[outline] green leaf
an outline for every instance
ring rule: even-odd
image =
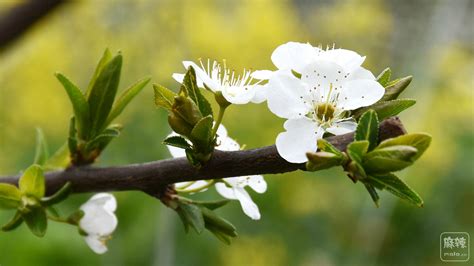
[[[90,110],[91,120],[91,137],[94,137],[98,134],[107,126],[106,122],[112,107],[116,95],[121,73],[122,59],[122,55],[119,54],[113,58],[104,66],[92,88],[89,95],[88,102]]]
[[[72,213],[72,214],[68,216],[67,221],[72,224],[78,224],[80,220],[84,217],[85,214],[84,211],[80,210],[78,210]]]
[[[177,136],[173,136],[166,138],[163,142],[163,144],[180,148],[184,149],[188,149],[192,147],[191,146],[183,137]]]
[[[68,181],[57,191],[51,196],[43,199],[42,202],[44,205],[48,206],[56,204],[66,199],[69,195],[72,189],[72,183]]]
[[[68,165],[70,162],[70,156],[68,147],[67,143],[65,143],[46,161],[43,167],[44,171],[65,169]]]
[[[195,145],[199,147],[200,148],[207,148],[208,145],[210,145],[211,138],[212,133],[213,119],[210,115],[203,118],[196,124],[191,132],[190,139],[193,143]]]
[[[377,81],[384,87],[389,83],[391,76],[391,70],[390,68],[386,68],[381,72],[377,78]]]
[[[196,158],[194,151],[191,149],[186,149],[185,151],[188,162],[195,167],[200,167],[201,165],[200,161]]]
[[[408,134],[393,138],[382,141],[377,148],[382,148],[392,146],[401,145],[405,145],[413,147],[417,149],[418,151],[416,155],[412,157],[413,162],[420,157],[430,145],[432,137],[428,134],[422,133],[411,133],[413,134]]]
[[[100,134],[98,135],[92,140],[86,144],[85,148],[86,152],[90,152],[97,149],[99,151],[103,151],[110,142],[115,138],[119,136],[121,132],[119,128],[110,127],[105,130]]]
[[[111,113],[109,115],[105,124],[108,125],[117,117],[120,115],[125,108],[138,93],[147,85],[151,78],[146,78],[144,79],[139,81],[131,86],[126,90],[122,93],[116,102],[113,106]]]
[[[385,93],[381,100],[382,101],[388,101],[397,99],[400,94],[406,89],[411,82],[412,80],[412,76],[408,76],[403,78],[395,80],[394,80],[385,85]]]
[[[222,199],[224,200],[208,201],[191,201],[195,204],[204,207],[211,210],[214,210],[223,206],[230,202],[230,200],[226,199]]]
[[[356,118],[360,117],[363,113],[369,109],[372,109],[377,112],[378,117],[380,121],[384,120],[386,118],[397,115],[401,112],[414,105],[416,101],[412,99],[396,99],[398,100],[384,101],[378,102],[368,107],[365,107],[357,110],[353,115]]]
[[[87,139],[89,135],[90,125],[90,109],[86,99],[79,88],[63,75],[60,73],[56,73],[56,77],[61,83],[65,89],[68,95],[73,107],[74,115],[76,118],[77,128],[80,138]]]
[[[204,208],[201,208],[202,213],[205,223],[207,229],[209,226],[219,230],[221,232],[225,234],[233,237],[237,236],[236,228],[229,222],[216,214],[212,211],[208,209],[203,207]]]
[[[37,133],[36,136],[36,151],[35,153],[34,164],[44,165],[47,160],[49,156],[48,148],[47,145],[43,131],[39,128],[36,128]]]
[[[181,89],[182,91],[186,91],[188,96],[195,102],[203,116],[212,116],[213,114],[212,109],[209,102],[207,100],[201,93],[199,88],[197,84],[195,70],[191,67],[190,66],[184,77]]]
[[[403,169],[412,164],[417,153],[417,149],[410,146],[402,145],[395,146],[391,146],[382,148],[378,148],[366,154],[364,158],[363,164],[364,168],[369,174],[376,173],[380,173],[382,174],[394,171],[398,171]]]
[[[364,185],[369,193],[372,199],[376,206],[377,207],[379,207],[379,202],[380,198],[378,194],[373,185],[369,184],[371,183],[364,182]]]
[[[111,60],[112,56],[112,55],[109,49],[107,48],[104,52],[101,58],[98,63],[94,73],[89,83],[86,93],[86,97],[88,100],[91,91],[94,86],[94,85],[96,82],[98,77],[102,71],[105,65]]]
[[[21,212],[17,211],[14,216],[9,222],[2,226],[1,230],[5,232],[14,230],[15,229],[22,224],[23,220],[22,215],[21,217]]]
[[[369,141],[365,140],[361,141],[355,141],[351,143],[347,146],[347,153],[352,161],[354,161],[358,163],[358,164],[362,164],[362,160],[363,156],[367,153],[369,145]]]
[[[181,202],[180,202],[178,203],[178,207],[176,210],[179,212],[177,213],[181,212],[180,217],[184,218],[183,223],[187,223],[190,226],[199,234],[204,230],[205,225],[203,215],[200,208],[195,205]]]
[[[32,196],[38,199],[40,199],[44,196],[45,192],[45,180],[41,166],[37,165],[33,165],[27,168],[19,180],[19,188],[22,194]]]
[[[172,109],[175,97],[177,94],[161,85],[157,84],[153,84],[153,86],[155,94],[155,104],[159,107],[166,108],[164,109],[170,110]]]
[[[10,184],[4,183],[0,183],[0,209],[15,209],[19,207],[21,203],[21,194],[19,190],[16,186]]]
[[[317,143],[318,149],[322,150],[320,151],[329,152],[335,154],[339,156],[344,156],[344,153],[339,150],[325,139],[318,139]]]
[[[330,168],[336,166],[342,165],[346,160],[344,156],[339,156],[333,153],[327,152],[322,151],[322,152],[311,153],[311,152],[306,153],[307,159],[308,157],[308,161],[306,164],[306,170],[309,171],[316,171]]]
[[[377,146],[378,140],[378,126],[379,122],[377,114],[374,110],[369,110],[363,114],[359,120],[356,130],[355,136],[355,140],[360,141],[365,140],[369,141],[369,145],[368,150],[372,150],[373,148]]]
[[[412,189],[394,174],[389,173],[384,175],[377,175],[369,176],[368,181],[372,183],[377,184],[396,196],[420,207],[424,206],[423,205],[423,201],[419,195]]]
[[[70,118],[69,128],[68,145],[69,151],[71,155],[75,155],[77,152],[77,144],[76,131],[77,133],[75,126],[75,118],[74,116]]]
[[[231,244],[232,237],[223,233],[217,228],[216,228],[211,225],[206,225],[206,229],[208,229],[217,239],[226,244],[229,245]]]
[[[33,208],[29,211],[31,212],[23,213],[22,215],[31,232],[35,235],[39,237],[43,237],[45,235],[47,228],[47,216],[45,210],[41,208]]]

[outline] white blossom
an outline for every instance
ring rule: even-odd
[[[97,254],[104,254],[107,250],[106,241],[110,239],[113,232],[116,229],[118,222],[117,218],[114,213],[116,209],[117,205],[115,197],[111,194],[107,193],[99,193],[90,198],[87,202],[83,204],[80,208],[84,213],[84,215],[79,222],[79,228],[86,233],[85,240],[89,247]]]
[[[253,175],[251,176],[244,176],[223,178],[223,182],[217,182],[215,185],[217,192],[225,198],[239,201],[243,210],[246,215],[255,220],[260,219],[260,214],[258,206],[253,201],[251,197],[245,189],[246,186],[248,186],[258,193],[263,193],[267,190],[267,185],[262,175]],[[240,145],[234,140],[227,136],[227,131],[223,125],[220,125],[217,132],[217,144],[216,149],[224,151],[236,151],[241,149]],[[176,188],[184,192],[192,190],[193,191],[205,191],[198,189],[201,187],[206,188],[209,181],[201,180],[200,181],[190,182],[181,182],[175,184]],[[173,157],[185,157],[185,151],[179,148],[168,146],[168,148]],[[170,136],[176,135],[174,132]]]
[[[383,97],[385,90],[376,80],[372,73],[361,66],[365,58],[352,51],[341,49],[335,49],[323,50],[307,44],[291,42],[280,46],[272,53],[272,60],[279,70],[273,72],[269,71],[260,71],[255,74],[261,78],[269,78],[265,95],[269,109],[277,116],[288,119],[284,124],[285,132],[279,134],[276,140],[276,145],[279,153],[285,160],[295,163],[301,163],[307,161],[306,152],[315,152],[317,148],[317,141],[326,132],[338,135],[354,131],[357,125],[354,119],[348,116],[348,111],[373,104]]]
[[[256,101],[258,101],[258,94],[256,97],[256,92],[259,87],[257,82],[253,82],[252,72],[249,70],[243,70],[242,74],[237,74],[226,67],[225,60],[223,65],[215,61],[211,62],[209,59],[205,66],[201,60],[199,65],[191,61],[183,61],[183,64],[186,69],[192,66],[196,72],[197,82],[199,87],[204,87],[204,83],[213,93],[220,92],[227,101],[234,104],[246,104],[252,101],[257,97]],[[182,83],[185,75],[184,74],[174,73],[173,78],[180,83]]]

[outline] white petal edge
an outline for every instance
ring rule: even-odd
[[[207,85],[210,89],[216,92],[221,90],[221,88],[220,84],[211,78],[206,72],[206,70],[202,69],[200,66],[195,63],[191,61],[183,61],[183,65],[187,70],[191,65],[194,69],[197,77],[197,82],[199,87],[203,87],[203,83]]]
[[[357,124],[355,121],[349,120],[342,120],[344,121],[339,121],[334,123],[332,127],[326,129],[326,131],[332,134],[336,135],[340,135],[348,133],[353,132],[356,130]]]
[[[299,119],[291,119],[286,121],[284,125],[286,132],[283,132],[278,135],[276,141],[276,145],[278,152],[282,158],[292,163],[302,163],[307,161],[306,152],[315,152],[317,149],[317,139],[321,137],[324,132],[315,122],[307,118],[301,118]]]
[[[87,244],[95,253],[100,254],[104,254],[108,249],[106,245],[99,239],[99,236],[90,235],[85,237],[84,236],[85,241]]]
[[[296,72],[301,73],[302,69],[308,64],[317,58],[318,54],[321,50],[318,48],[314,47],[308,43],[288,42],[277,47],[271,55],[271,59],[275,66],[280,70],[287,69],[295,70]]]
[[[345,83],[343,89],[340,94],[337,107],[346,110],[353,110],[362,107],[368,106],[376,102],[381,99],[385,92],[384,87],[374,80],[362,79],[360,80],[355,80],[349,81]]]

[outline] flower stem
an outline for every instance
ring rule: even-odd
[[[216,135],[217,131],[219,127],[222,122],[223,117],[226,109],[226,107],[224,107],[220,106],[217,119],[212,130],[212,132],[211,136],[214,138]]]
[[[69,224],[73,225],[77,225],[75,223],[68,220],[69,219],[60,218],[62,217],[57,217],[50,215],[47,216],[48,219],[56,222]]]
[[[206,189],[212,186],[215,182],[215,180],[210,180],[208,183],[202,186],[192,189],[188,190],[184,189],[177,189],[178,192],[180,192],[193,193],[198,192],[204,189]]]

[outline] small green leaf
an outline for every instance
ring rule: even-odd
[[[105,65],[111,60],[112,56],[112,55],[109,49],[107,48],[104,52],[101,58],[98,63],[94,73],[89,83],[86,93],[86,99],[88,99],[91,91],[98,77],[102,71]]]
[[[417,149],[410,146],[402,145],[395,146],[391,146],[383,148],[378,148],[366,154],[364,157],[363,165],[365,170],[370,174],[375,173],[380,173],[382,174],[394,171],[398,171],[403,169],[412,164],[417,153]]]
[[[77,144],[76,131],[77,133],[75,126],[75,116],[71,117],[69,127],[68,146],[70,154],[73,155],[77,153]]]
[[[74,224],[78,224],[80,220],[84,217],[85,214],[84,211],[80,210],[78,210],[69,215],[67,219],[68,223]]]
[[[102,131],[107,126],[106,122],[112,107],[116,95],[121,73],[122,59],[122,55],[119,54],[113,58],[104,66],[92,88],[89,95],[88,102],[90,110],[91,124],[91,137],[94,137]]]
[[[320,151],[322,152],[318,152],[314,153],[308,152],[306,155],[308,159],[308,161],[306,164],[306,170],[309,171],[316,171],[330,168],[336,166],[342,165],[346,160],[345,157],[336,155],[335,153]]]
[[[37,165],[33,165],[27,168],[19,180],[19,189],[23,195],[29,195],[41,200],[45,193],[45,180],[41,166]]]
[[[127,105],[131,102],[134,97],[140,93],[143,88],[147,85],[151,78],[145,78],[132,85],[122,93],[118,99],[113,106],[111,113],[109,115],[105,124],[106,126],[110,124],[114,119],[120,115]]]
[[[388,101],[397,99],[400,94],[406,89],[411,82],[412,80],[412,76],[408,76],[403,78],[395,80],[394,80],[385,85],[385,93],[381,100],[382,101]]]
[[[179,202],[177,211],[182,213],[181,215],[183,216],[187,224],[188,223],[199,235],[204,229],[205,225],[203,215],[200,208],[195,205],[181,202]]]
[[[45,210],[41,208],[32,208],[29,212],[25,213],[22,214],[23,218],[28,226],[31,232],[35,235],[39,237],[43,237],[45,235],[47,228],[47,216]]]
[[[370,184],[366,182],[364,182],[364,185],[369,193],[372,199],[376,206],[377,207],[379,207],[379,202],[380,198],[378,194],[373,185]]]
[[[401,112],[414,105],[416,101],[412,99],[396,99],[398,100],[385,101],[381,101],[374,104],[368,107],[365,107],[357,110],[353,115],[356,118],[360,117],[363,113],[369,109],[372,109],[377,112],[378,118],[381,121],[389,117],[397,115]]]
[[[14,209],[19,207],[21,203],[21,194],[19,190],[16,186],[9,184],[4,183],[0,183],[0,209]]]
[[[203,215],[206,226],[206,228],[210,226],[216,229],[225,234],[233,237],[237,236],[236,228],[229,222],[216,214],[212,211],[208,209],[203,207],[202,209],[201,207],[202,215]]]
[[[363,114],[360,118],[357,127],[355,135],[355,140],[360,141],[365,140],[369,141],[369,145],[368,150],[371,150],[378,145],[378,126],[379,122],[377,114],[374,110],[369,110]]]
[[[20,212],[18,211],[17,211],[14,216],[9,222],[2,226],[1,230],[5,232],[14,230],[15,229],[22,224],[23,220],[23,219]]]
[[[381,72],[377,78],[377,81],[384,87],[389,83],[391,76],[391,70],[390,68],[386,68]]]
[[[405,145],[413,147],[418,150],[417,155],[413,156],[412,161],[418,159],[425,151],[429,146],[431,142],[432,137],[430,135],[423,133],[411,133],[413,134],[408,134],[386,140],[381,142],[377,148],[382,148],[392,146],[401,145]]]
[[[229,245],[231,244],[232,237],[223,233],[217,228],[216,228],[211,225],[206,225],[206,229],[208,229],[217,239],[226,244]]]
[[[174,98],[174,102],[172,108],[172,113],[174,114],[183,120],[189,125],[193,127],[200,121],[203,117],[198,107],[194,102],[193,100],[188,97],[181,96],[177,96]]]
[[[203,118],[196,124],[191,132],[190,139],[193,143],[195,145],[201,149],[202,148],[209,148],[206,146],[210,145],[210,143],[212,136],[212,131],[213,121],[214,123],[212,116],[211,117],[210,115]]]
[[[180,148],[184,149],[188,149],[192,147],[191,146],[183,137],[177,136],[173,136],[166,138],[163,142],[163,144]]]
[[[77,128],[79,135],[82,139],[87,139],[89,135],[90,125],[90,111],[89,106],[85,97],[79,88],[63,75],[60,73],[56,73],[57,79],[61,82],[67,93],[71,102],[73,107],[74,115],[76,118]]]
[[[324,139],[318,139],[317,143],[318,149],[322,150],[320,151],[329,152],[335,154],[339,156],[344,156],[343,152],[342,152],[326,140]]]
[[[396,196],[420,207],[424,206],[423,205],[423,201],[419,195],[412,189],[394,174],[389,173],[384,175],[375,175],[369,176],[367,181],[374,184],[377,184]]]
[[[358,163],[358,164],[362,164],[362,159],[367,152],[368,150],[369,145],[369,141],[365,140],[361,141],[355,141],[349,144],[347,148],[347,153],[352,161],[354,161]]]
[[[195,70],[191,67],[190,66],[184,77],[181,89],[182,91],[186,91],[188,96],[195,102],[203,116],[212,116],[213,114],[212,109],[209,102],[207,100],[201,93],[199,88],[197,84]]]
[[[200,161],[197,159],[195,155],[193,150],[191,149],[187,149],[185,150],[187,159],[189,163],[195,167],[200,167],[201,165]]]
[[[67,143],[65,143],[46,161],[43,167],[45,171],[54,170],[58,170],[66,168],[70,162],[70,155]]]
[[[98,135],[92,140],[86,144],[85,149],[86,152],[90,152],[97,149],[99,151],[103,151],[110,142],[115,138],[119,136],[121,132],[119,128],[111,127],[109,127],[100,134]]]
[[[35,153],[34,164],[44,165],[47,160],[49,156],[48,148],[47,145],[43,131],[39,128],[36,128],[37,133],[36,136],[36,151]]]
[[[159,107],[166,108],[164,109],[171,110],[173,106],[174,100],[177,95],[176,93],[168,89],[161,85],[157,84],[153,84],[153,86],[155,94],[155,104]]]
[[[42,201],[44,205],[48,206],[56,204],[66,199],[69,195],[72,189],[72,185],[71,182],[68,181],[57,191],[51,196],[43,199]]]
[[[214,210],[223,206],[230,202],[230,200],[226,199],[222,199],[224,200],[208,201],[191,201],[195,204],[204,207],[211,210]]]

